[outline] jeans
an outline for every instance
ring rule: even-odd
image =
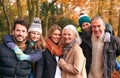
[[[27,78],[35,78],[33,73],[31,72],[29,77]]]

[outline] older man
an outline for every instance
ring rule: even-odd
[[[84,43],[81,44],[81,46],[83,50],[84,54],[88,54],[85,56],[89,55],[90,56],[85,58],[90,60],[87,62],[89,62],[88,67],[89,65],[90,70],[87,70],[88,74],[88,78],[111,78],[111,74],[113,71],[115,67],[116,54],[117,56],[120,55],[120,40],[119,38],[112,35],[111,38],[110,42],[104,42],[104,37],[103,39],[105,32],[105,27],[106,29],[104,21],[101,17],[97,16],[95,17],[93,17],[91,22],[92,28],[92,32],[90,37],[85,37],[84,39]]]

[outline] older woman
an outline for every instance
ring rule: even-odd
[[[63,45],[63,58],[60,59],[58,63],[59,67],[60,66],[62,70],[62,78],[87,78],[86,74],[85,63],[86,65],[86,60],[83,54],[82,50],[79,45],[80,45],[81,41],[81,39],[80,39],[76,28],[74,28],[76,27],[72,25],[68,25],[64,27],[62,34],[62,41],[61,41]]]

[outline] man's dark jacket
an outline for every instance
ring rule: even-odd
[[[111,74],[115,68],[115,64],[116,56],[120,55],[120,38],[118,37],[116,37],[112,35],[111,37],[111,41],[109,42],[105,42],[104,47],[103,54],[104,64],[103,62],[104,66],[104,78],[111,78]],[[91,35],[82,35],[82,44],[80,45],[83,50],[83,52],[86,58],[86,64],[87,76],[89,73],[92,60],[92,46],[91,39]]]
[[[21,61],[17,60],[16,54],[12,51],[14,50],[12,50],[6,46],[4,42],[3,41],[0,45],[0,78],[28,78],[29,75],[31,70],[31,62],[27,61]],[[26,42],[27,46],[26,48],[23,52],[26,54],[28,54],[32,52],[32,48],[29,42],[28,41]]]

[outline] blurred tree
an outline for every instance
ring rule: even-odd
[[[43,0],[27,0],[27,7],[28,15],[27,15],[29,19],[29,23],[31,23],[32,19],[35,17],[40,17],[40,12],[41,8],[40,10],[40,5],[42,1]]]
[[[118,35],[120,38],[120,8],[119,10],[119,17],[118,28]]]
[[[35,7],[35,0],[27,0],[27,4],[28,12],[29,23],[31,23],[32,20],[35,15],[34,13],[36,8]]]
[[[112,24],[114,31],[119,31],[118,29],[119,23],[119,11],[120,1],[118,0],[49,0],[51,1],[47,0],[0,0],[0,4],[1,8],[0,11],[0,15],[2,11],[2,14],[3,14],[5,18],[4,22],[8,30],[10,34],[11,30],[11,29],[13,25],[13,20],[17,18],[24,18],[29,21],[30,24],[34,16],[35,17],[40,17],[42,19],[43,29],[43,33],[46,34],[48,29],[52,24],[60,22],[63,24],[62,22],[64,19],[65,23],[67,19],[72,20],[72,21],[76,26],[78,23],[78,18],[80,13],[82,12],[87,14],[92,18],[94,16],[99,15],[103,17],[104,17],[105,21],[110,23],[111,24]],[[0,17],[4,18],[2,16]]]
[[[63,28],[67,25],[70,24],[72,24],[76,26],[78,25],[75,25],[74,21],[69,18],[65,17],[61,17],[58,21],[57,24],[61,26],[61,28]]]
[[[16,0],[17,5],[18,15],[19,18],[23,18],[22,9],[21,5],[20,0]]]
[[[53,2],[48,2],[46,1],[42,3],[41,4],[40,9],[41,7],[40,15],[41,13],[40,17],[41,15],[42,20],[44,20],[43,24],[44,22],[43,27],[43,28],[44,32],[43,30],[44,36],[46,34],[49,27],[49,26],[53,25],[50,23],[55,23],[57,19],[54,18],[57,16],[59,16],[59,10],[57,9],[59,9],[57,5],[55,5],[56,0],[51,1]]]
[[[5,33],[9,33],[8,32],[7,30],[8,30],[6,26],[5,28],[5,24],[4,21],[5,23],[5,18],[4,14],[0,13],[0,18],[1,16],[0,21],[0,32],[1,30],[0,35],[0,40],[1,42],[1,38]],[[1,6],[0,8],[1,10]]]
[[[11,21],[9,15],[9,10],[7,8],[7,4],[6,6],[7,2],[4,0],[0,0],[0,6],[1,6],[6,19],[7,26],[9,27],[9,33],[11,33]]]

